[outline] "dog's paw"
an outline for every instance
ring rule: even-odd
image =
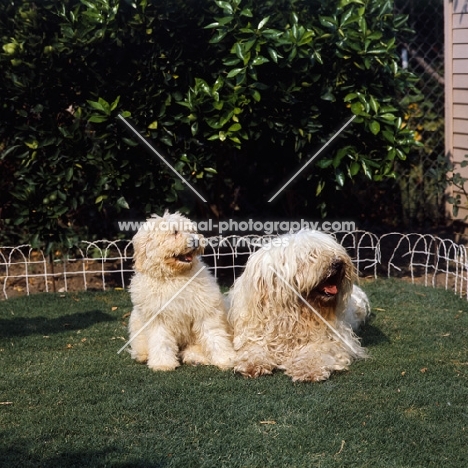
[[[190,347],[183,351],[181,355],[182,355],[182,362],[185,364],[195,366],[202,365],[206,365],[211,364],[206,357],[201,351],[198,347]]]
[[[217,367],[222,370],[228,370],[233,368],[233,361],[231,360],[228,360],[224,361],[215,361],[211,363],[213,365]]]
[[[228,352],[218,356],[215,358],[213,358],[211,364],[218,367],[219,369],[224,370],[232,369],[234,366],[235,358],[236,356],[234,352],[230,353]]]
[[[293,382],[318,382],[327,380],[330,376],[331,372],[325,370],[317,369],[316,371],[302,372],[290,372],[286,371],[285,374],[291,377]]]
[[[196,367],[197,366],[205,365],[209,365],[210,363],[204,360],[200,359],[196,359],[188,358],[190,359],[185,359],[184,358],[183,363],[187,365]]]
[[[147,362],[148,358],[148,356],[146,355],[138,355],[132,358],[139,363],[143,363],[143,364]]]
[[[130,354],[132,359],[139,363],[146,363],[148,359],[148,354],[138,353],[133,350],[130,350]]]
[[[260,376],[265,375],[272,374],[272,367],[265,365],[253,363],[246,363],[239,365],[235,366],[234,370],[242,374],[243,376],[251,378],[256,378]]]
[[[176,356],[172,357],[173,356],[150,356],[148,360],[147,364],[149,368],[155,371],[172,371],[179,367],[180,363]]]
[[[148,366],[151,370],[156,371],[172,371],[176,369],[180,364],[179,363],[175,364],[152,364],[148,363]]]

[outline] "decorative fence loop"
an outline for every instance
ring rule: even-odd
[[[119,288],[124,289],[128,287],[133,270],[132,265],[133,248],[130,240],[99,240],[92,242],[83,241],[72,254],[47,257],[43,252],[28,245],[13,247],[0,247],[0,283],[4,299],[20,295],[28,295],[35,292],[64,292],[80,290]],[[427,286],[439,286],[452,290],[461,297],[468,297],[468,263],[466,247],[453,241],[428,234],[404,234],[395,232],[379,235],[364,231],[334,233],[335,237],[349,252],[360,276],[406,277],[413,282],[419,282]],[[203,258],[221,284],[230,285],[240,275],[249,256],[273,236],[242,236],[232,235],[226,237],[218,236],[207,238]]]

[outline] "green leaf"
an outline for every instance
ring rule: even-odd
[[[345,96],[344,101],[345,102],[349,102],[353,100],[357,97],[357,94],[353,92],[354,93],[350,93]]]
[[[339,169],[337,169],[335,173],[335,179],[339,186],[344,186],[345,182],[345,176],[344,172]]]
[[[130,209],[130,206],[129,206],[127,201],[126,201],[125,197],[122,196],[117,200],[116,204],[121,208],[128,209]]]
[[[270,61],[265,57],[261,56],[257,56],[252,62],[253,65],[256,66],[261,65],[268,62]]]
[[[393,132],[392,132],[388,130],[384,130],[382,133],[382,134],[387,141],[392,144],[393,144],[395,140]]]
[[[260,102],[261,98],[261,95],[259,91],[255,90],[252,91],[252,95],[253,99],[257,102]]]
[[[18,47],[18,45],[14,43],[8,43],[3,45],[3,49],[6,54],[11,55],[15,54],[16,51]]]
[[[88,122],[97,123],[101,123],[107,121],[108,116],[98,115],[92,115],[89,119],[88,117]]]
[[[391,160],[392,162],[395,159],[396,155],[396,151],[394,147],[389,147],[387,155],[387,159]]]
[[[227,35],[227,31],[220,30],[217,35],[209,40],[209,43],[212,44],[216,44],[222,41]]]
[[[360,5],[365,5],[365,3],[361,0],[340,0],[339,6],[342,7],[348,6],[350,4],[354,3]]]
[[[314,32],[310,30],[304,33],[301,38],[298,42],[298,46],[302,46],[311,42],[312,42],[314,36]]]
[[[213,22],[203,28],[205,29],[211,29],[216,28],[220,26],[220,23],[218,22]]]
[[[233,13],[233,9],[231,4],[227,1],[222,1],[216,0],[215,3],[227,13],[231,14]]]
[[[398,158],[403,161],[407,159],[407,155],[402,151],[398,148],[395,149]]]
[[[353,178],[359,171],[361,166],[357,161],[353,161],[350,166],[350,174]]]
[[[324,16],[320,16],[319,19],[321,25],[327,28],[336,28],[337,24],[336,23],[336,19],[335,19],[331,17]]]
[[[230,132],[235,132],[241,130],[242,127],[241,126],[239,123],[236,123],[232,125],[228,128],[229,133]]]
[[[275,42],[278,43],[280,37],[284,36],[284,32],[279,30],[273,29],[267,29],[262,32],[262,36],[265,38]]]
[[[333,164],[333,160],[331,159],[320,159],[316,164],[317,167],[324,169],[329,167]]]
[[[32,140],[34,141],[26,141],[24,142],[27,147],[31,149],[37,149],[39,145],[39,142],[36,140]]]
[[[373,98],[375,97],[369,96],[369,102],[370,106],[374,113],[378,113],[379,109],[379,103]]]
[[[95,200],[95,204],[98,204],[107,199],[109,197],[106,195],[99,195]]]
[[[245,68],[237,68],[233,69],[228,73],[227,78],[231,78],[236,76],[240,73],[244,71],[245,73]]]
[[[377,135],[380,131],[380,125],[378,121],[373,120],[373,121],[370,122],[369,127],[371,131],[374,135]]]
[[[239,58],[244,61],[245,61],[244,49],[241,43],[237,42],[234,46],[234,51],[238,58]]]
[[[366,176],[367,177],[372,180],[372,174],[365,160],[361,160],[361,166]]]
[[[181,191],[185,189],[185,187],[181,180],[178,178],[176,179],[175,179],[173,184],[173,188],[178,191]]]
[[[269,20],[270,16],[266,17],[260,21],[257,27],[257,30],[261,30]]]
[[[65,174],[65,180],[68,182],[72,179],[74,171],[73,166],[71,166],[67,168]]]
[[[102,112],[106,112],[104,107],[102,103],[100,102],[93,101],[89,100],[87,100],[87,103],[94,109]]]
[[[325,181],[319,181],[316,188],[316,196],[319,196],[320,194],[323,190],[325,186]]]
[[[256,38],[245,42],[243,45],[244,53],[245,53],[251,50],[253,46],[257,43],[257,39]]]
[[[327,91],[320,96],[321,99],[326,101],[335,102],[336,100],[335,96],[332,92],[331,88],[330,87]]]
[[[7,149],[1,153],[0,159],[4,159],[12,152],[13,152],[17,149],[21,147],[21,145],[13,145],[9,147]]]
[[[278,54],[276,50],[270,47],[268,47],[267,50],[270,56],[273,61],[273,62],[277,63],[278,61]]]
[[[356,115],[360,115],[364,114],[364,105],[360,102],[356,102],[351,105],[351,112]]]
[[[122,141],[128,145],[129,146],[134,147],[139,146],[139,143],[138,143],[134,141],[129,138],[125,137],[122,137]]]
[[[223,64],[229,67],[239,64],[241,61],[239,58],[235,57],[231,57],[227,59],[223,59]]]
[[[120,96],[117,96],[117,97],[111,105],[110,107],[110,111],[112,111],[116,109],[118,105],[120,100]]]

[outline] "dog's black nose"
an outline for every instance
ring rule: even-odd
[[[193,249],[197,249],[201,247],[203,247],[203,236],[199,235],[192,235],[190,238],[190,245]]]
[[[331,275],[334,275],[339,273],[343,270],[344,266],[344,263],[342,259],[334,259],[331,265]]]

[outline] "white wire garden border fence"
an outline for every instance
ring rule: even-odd
[[[0,247],[0,283],[2,299],[39,292],[64,292],[85,290],[127,289],[133,271],[132,264],[133,249],[131,240],[100,240],[91,242],[83,241],[73,254],[61,255],[58,251],[49,256],[43,252],[26,245],[11,247]],[[429,234],[404,234],[395,232],[379,235],[365,231],[335,232],[335,237],[348,251],[360,276],[376,278],[381,277],[404,277],[427,286],[442,287],[452,290],[461,297],[468,299],[468,263],[466,246]],[[259,247],[267,236],[224,236],[209,237],[203,258],[219,281],[228,285],[240,275],[249,255]]]

